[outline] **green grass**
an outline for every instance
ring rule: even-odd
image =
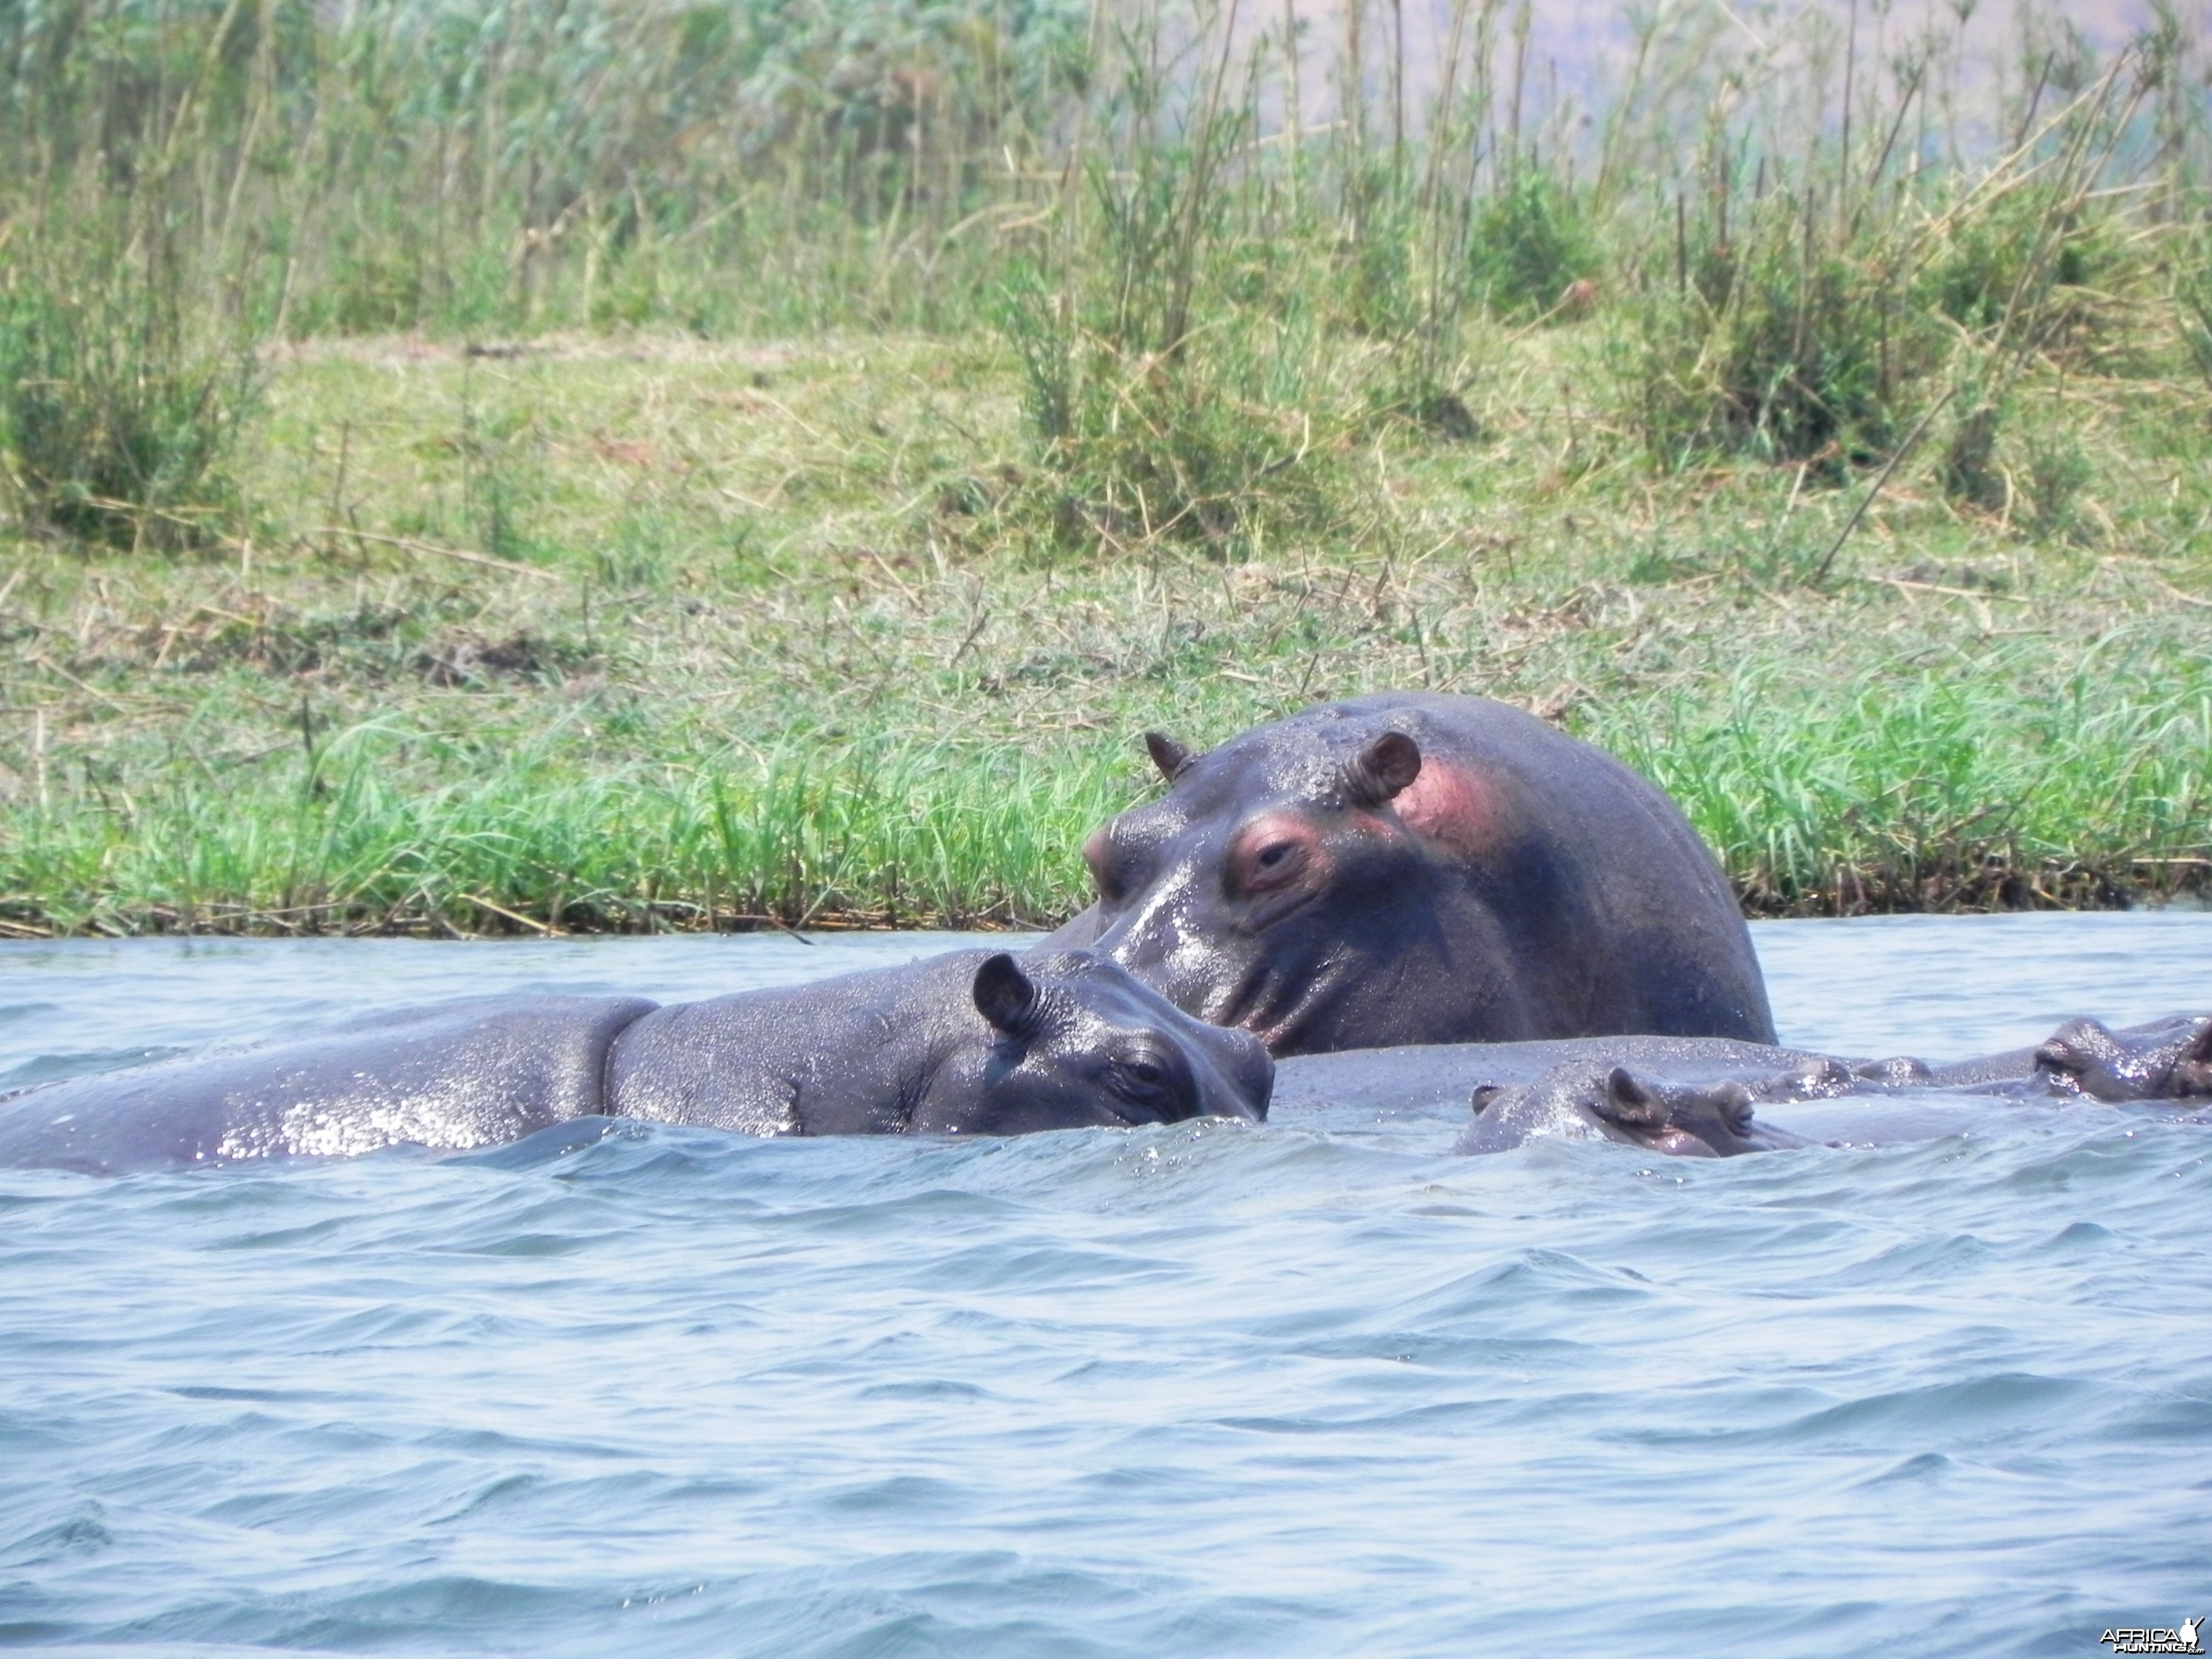
[[[768,754],[733,746],[586,769],[555,735],[507,751],[453,733],[362,725],[272,767],[189,769],[140,799],[24,822],[9,875],[44,898],[39,917],[66,927],[508,930],[530,922],[582,928],[848,925],[1000,926],[1048,917],[1063,901],[1066,848],[1123,797],[1112,766],[1058,766],[1015,752],[891,740],[812,742],[789,733]]]
[[[2099,902],[2202,884],[2212,868],[2211,399],[2183,384],[2052,374],[2022,399],[2032,433],[2065,433],[2091,464],[2074,539],[1946,498],[1931,455],[1899,469],[1815,586],[1806,579],[1866,490],[1820,489],[1792,467],[1738,464],[1655,477],[1559,392],[1606,350],[1599,322],[1474,338],[1497,367],[1472,445],[1398,422],[1340,456],[1339,530],[1228,557],[1168,536],[1111,561],[1067,550],[1032,512],[1019,364],[999,341],[873,337],[717,348],[673,337],[558,338],[501,360],[403,339],[308,348],[276,361],[247,488],[263,508],[250,538],[205,556],[155,562],[99,549],[19,541],[7,553],[0,780],[0,915],[12,929],[414,929],[1045,923],[1084,901],[1079,846],[1090,827],[1154,787],[1135,737],[1153,726],[1204,744],[1318,698],[1400,684],[1487,693],[1541,709],[1646,769],[1682,802],[1758,913]],[[486,551],[487,494],[504,501],[500,555]]]
[[[2212,665],[2183,650],[2161,657],[2154,636],[2120,632],[2073,658],[2064,678],[2051,674],[2044,646],[1959,653],[1954,664],[1793,685],[1784,662],[1760,661],[1736,672],[1723,695],[1702,706],[1620,707],[1599,716],[1590,734],[1668,787],[1723,860],[1752,909],[1770,912],[2109,906],[2203,877],[2212,789]]]

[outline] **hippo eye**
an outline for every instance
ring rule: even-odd
[[[1173,1068],[1155,1055],[1140,1053],[1123,1056],[1114,1066],[1114,1084],[1116,1091],[1129,1098],[1152,1101],[1165,1099],[1175,1092],[1177,1079]]]
[[[1267,842],[1250,855],[1250,861],[1243,879],[1248,890],[1264,890],[1294,879],[1304,863],[1304,848],[1299,842],[1287,838]]]

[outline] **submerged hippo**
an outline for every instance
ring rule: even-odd
[[[1471,1097],[1474,1121],[1454,1150],[1465,1154],[1504,1151],[1545,1135],[1619,1141],[1668,1155],[1715,1157],[1805,1144],[1799,1137],[1754,1122],[1753,1088],[1737,1078],[1680,1084],[1644,1076],[1624,1066],[1588,1060],[1556,1066],[1528,1085],[1482,1085]]]
[[[1264,1119],[1273,1066],[1256,1039],[1191,1019],[1106,959],[1082,951],[1013,956],[973,950],[810,984],[664,1007],[637,998],[497,997],[375,1016],[314,1037],[51,1085],[0,1103],[0,1165],[64,1167],[96,1172],[288,1155],[355,1155],[402,1143],[455,1151],[502,1143],[594,1113],[777,1135],[920,1133],[1003,1134],[1059,1127],[1175,1121],[1201,1115]]]
[[[1717,862],[1674,805],[1655,787],[1611,757],[1503,703],[1457,696],[1390,692],[1316,707],[1197,755],[1158,732],[1146,738],[1168,793],[1109,822],[1085,848],[1098,898],[1049,940],[1106,952],[1190,1013],[1255,1032],[1279,1056],[1354,1048],[1644,1032],[1773,1041],[1771,1018],[1747,927]]]
[[[1956,1132],[1985,1118],[1992,1096],[2019,1100],[2116,1102],[2212,1100],[2212,1016],[2179,1016],[2116,1031],[2094,1020],[2074,1020],[2038,1046],[1935,1066],[1911,1057],[1865,1060],[1721,1039],[1626,1037],[1353,1051],[1285,1061],[1273,1097],[1279,1115],[1328,1106],[1389,1112],[1472,1105],[1474,1119],[1455,1151],[1501,1152],[1547,1134],[1616,1141],[1673,1155],[1720,1156],[1806,1144],[1809,1139],[1898,1139]],[[1759,1120],[1758,1106],[1836,1102],[1832,1112],[1789,1111],[1781,1125]]]

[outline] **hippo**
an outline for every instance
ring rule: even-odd
[[[1960,1132],[1986,1120],[1992,1097],[2020,1102],[2112,1103],[2212,1100],[2212,1016],[2181,1015],[2116,1031],[2094,1020],[2074,1020],[2034,1047],[1936,1066],[1909,1056],[1861,1060],[1732,1040],[1638,1036],[1352,1051],[1283,1060],[1272,1101],[1279,1117],[1328,1108],[1387,1112],[1450,1109],[1459,1101],[1472,1105],[1474,1120],[1455,1150],[1473,1153],[1503,1151],[1542,1135],[1618,1141],[1675,1156],[1729,1156],[1830,1139],[1899,1139]],[[1793,1105],[1780,1125],[1758,1119],[1758,1105]],[[1807,1112],[1804,1103],[1835,1102],[1835,1110]]]
[[[1680,1083],[1641,1075],[1626,1066],[1587,1060],[1555,1066],[1527,1085],[1480,1085],[1470,1097],[1475,1121],[1453,1150],[1462,1154],[1504,1151],[1544,1135],[1613,1140],[1674,1156],[1718,1157],[1806,1144],[1801,1138],[1754,1121],[1753,1089],[1738,1078]]]
[[[1667,796],[1620,762],[1504,703],[1468,696],[1394,691],[1312,708],[1199,754],[1155,732],[1145,743],[1169,790],[1103,825],[1085,848],[1097,898],[1047,942],[1104,952],[1194,1016],[1255,1032],[1278,1057],[1397,1046],[1647,1034],[1774,1042],[1771,1014],[1747,926],[1715,858]]]
[[[1008,1134],[1062,1127],[1176,1122],[1202,1115],[1264,1121],[1272,1085],[1273,1061],[1256,1039],[1189,1018],[1108,959],[1084,951],[1012,955],[979,951],[951,953],[908,966],[655,1010],[639,1019],[613,1046],[605,1073],[610,1110],[622,1115],[774,1135],[915,1133]]]
[[[1191,1019],[1107,959],[1085,951],[1012,955],[979,949],[802,985],[664,1007],[641,998],[533,996],[481,999],[370,1016],[317,1036],[43,1085],[0,1103],[0,1165],[60,1167],[96,1173],[289,1156],[347,1156],[403,1144],[453,1152],[495,1146],[594,1114],[716,1127],[758,1135],[891,1133],[1007,1134],[1066,1127],[1144,1125],[1208,1116],[1264,1120],[1273,1063],[1256,1038]]]

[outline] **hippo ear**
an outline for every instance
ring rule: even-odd
[[[1163,732],[1153,731],[1144,733],[1144,742],[1152,760],[1165,781],[1172,785],[1196,757],[1193,752],[1171,737]]]
[[[1412,784],[1419,775],[1423,761],[1414,739],[1401,732],[1389,730],[1374,739],[1349,764],[1346,774],[1346,793],[1354,805],[1370,808],[1389,802]]]
[[[986,958],[977,968],[971,990],[976,1008],[991,1026],[1005,1036],[1020,1040],[1033,1035],[1038,1024],[1040,999],[1036,987],[1010,954],[1000,952]]]
[[[1644,1080],[1625,1067],[1613,1066],[1604,1079],[1605,1098],[1599,1103],[1600,1115],[1625,1126],[1656,1128],[1665,1126],[1668,1115],[1666,1108]]]

